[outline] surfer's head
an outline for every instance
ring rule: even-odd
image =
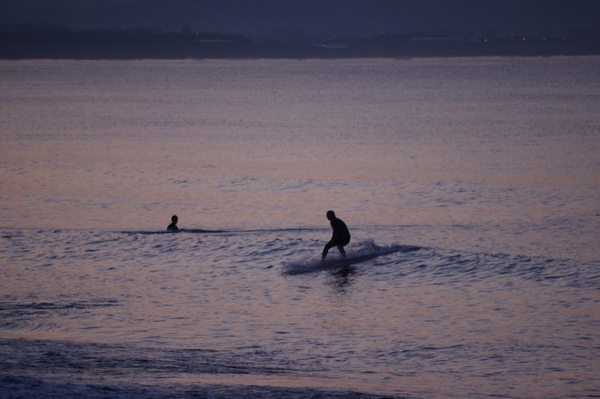
[[[171,219],[171,220],[173,224],[177,224],[178,220],[178,217],[175,215],[173,215]]]
[[[328,220],[331,220],[335,218],[335,214],[332,210],[328,210],[330,211],[327,211],[326,215]]]

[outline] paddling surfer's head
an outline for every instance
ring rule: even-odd
[[[180,229],[177,227],[178,217],[175,215],[173,215],[171,219],[172,222],[167,228],[168,231],[177,231]]]

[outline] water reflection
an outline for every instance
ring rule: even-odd
[[[349,266],[330,272],[334,279],[331,285],[332,285],[336,292],[342,294],[347,294],[347,288],[355,282],[355,278],[361,274],[357,270],[356,266],[350,265]]]

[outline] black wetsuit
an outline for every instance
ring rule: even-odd
[[[172,223],[167,227],[167,231],[179,231],[179,229],[175,223]]]
[[[345,252],[343,247],[349,243],[351,238],[349,231],[345,223],[341,219],[334,217],[330,222],[331,226],[333,230],[333,234],[331,239],[325,246],[323,250],[322,259],[324,259],[328,252],[331,247],[337,246],[341,254],[345,257]]]

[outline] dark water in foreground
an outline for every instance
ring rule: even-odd
[[[0,62],[0,173],[0,397],[227,398],[458,397],[575,398],[600,396],[600,246],[600,177],[599,58],[393,60],[50,62]],[[323,265],[319,254],[331,234],[324,212],[333,208],[353,233],[345,262],[334,250]],[[181,233],[165,233],[171,214],[179,215]]]
[[[2,311],[2,371],[10,375],[83,384],[74,392],[99,383],[115,389],[146,383],[159,391],[175,389],[184,396],[193,384],[255,385],[273,386],[292,397],[305,397],[307,388],[340,389],[394,395],[479,397],[502,393],[510,397],[580,397],[597,393],[599,263],[499,254],[474,253],[384,243],[393,237],[393,231],[357,230],[354,237],[379,237],[378,245],[368,240],[350,243],[345,264],[336,253],[323,265],[318,257],[327,230],[152,234],[119,232],[43,231],[3,232],[2,251],[9,254],[1,279],[12,283],[3,287]],[[254,388],[239,388],[238,394],[252,397]],[[29,383],[7,379],[4,388]],[[297,395],[292,388],[304,387]]]

